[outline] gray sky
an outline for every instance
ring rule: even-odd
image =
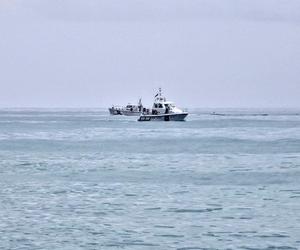
[[[0,0],[0,107],[105,107],[113,104],[124,104],[136,101],[141,96],[146,104],[150,104],[157,89],[160,85],[168,97],[183,107],[300,107],[300,0],[106,0]]]

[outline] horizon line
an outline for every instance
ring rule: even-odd
[[[54,107],[48,106],[44,106],[40,107],[36,106],[10,106],[0,106],[0,110],[3,109],[107,109],[111,106],[103,107],[89,106],[83,107],[85,106],[77,106],[79,107],[73,106],[65,106],[67,107],[61,106],[52,106]],[[300,109],[300,105],[299,107],[293,106],[270,106],[266,107],[260,106],[262,107],[254,106],[243,106],[239,107],[235,106],[213,107],[210,107],[208,106],[206,107],[185,107],[188,109]]]

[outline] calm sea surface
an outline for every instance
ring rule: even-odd
[[[300,110],[192,110],[186,122],[137,122],[134,117],[109,116],[106,110],[2,110],[0,112],[0,249],[46,249],[150,249],[161,250],[174,249],[181,250],[204,249],[300,249]],[[214,111],[220,115],[209,115]]]

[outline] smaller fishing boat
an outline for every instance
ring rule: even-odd
[[[137,105],[136,104],[132,104],[130,103],[122,110],[122,114],[126,116],[140,116],[142,113],[143,107],[141,99],[139,99],[139,101]]]
[[[142,113],[139,118],[138,121],[184,121],[188,114],[188,112],[186,112],[178,108],[173,102],[167,101],[165,97],[162,94],[161,88],[159,88],[159,92],[155,95],[155,98],[153,106],[151,110],[147,109],[144,108]]]
[[[113,104],[113,106],[109,108],[109,111],[111,115],[122,115],[122,107],[118,106],[114,106]]]

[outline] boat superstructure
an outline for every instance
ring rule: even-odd
[[[188,113],[178,108],[173,102],[167,101],[165,97],[162,94],[161,88],[159,88],[159,90],[155,97],[152,109],[151,110],[147,109],[143,109],[143,112],[139,118],[138,121],[150,121],[154,120],[161,121],[184,121]]]
[[[132,104],[130,103],[122,110],[122,114],[126,116],[140,116],[142,113],[143,107],[141,99],[139,99],[139,101],[137,105],[136,104]]]

